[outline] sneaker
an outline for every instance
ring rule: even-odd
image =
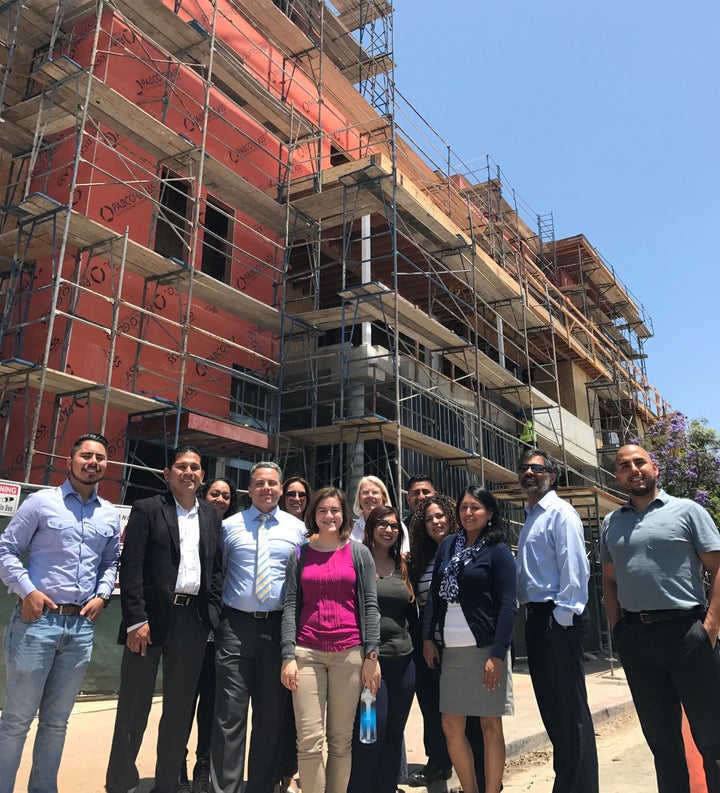
[[[410,774],[408,780],[408,784],[412,787],[426,787],[434,781],[447,780],[452,776],[452,768],[446,769],[441,769],[429,763],[421,769]]]
[[[193,772],[193,784],[191,793],[210,793],[210,759],[209,755],[203,755],[197,759]]]

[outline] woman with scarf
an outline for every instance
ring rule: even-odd
[[[513,714],[512,681],[509,650],[516,611],[515,565],[499,515],[499,504],[487,489],[473,485],[466,488],[458,501],[457,516],[462,529],[444,539],[438,550],[423,625],[423,655],[428,666],[440,668],[440,706],[443,728],[452,762],[464,793],[478,793],[479,787],[473,760],[473,748],[465,734],[466,718],[479,715],[484,739],[485,793],[500,793],[506,754],[501,716]],[[477,674],[482,669],[481,685],[467,685]]]

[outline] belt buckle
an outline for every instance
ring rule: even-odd
[[[252,613],[252,616],[257,619],[266,620],[269,618],[269,612],[256,611]]]
[[[653,615],[646,612],[640,612],[639,615],[641,623],[646,624],[651,624],[654,622]]]
[[[57,606],[57,611],[56,613],[60,616],[70,616],[75,615],[79,613],[77,606],[70,604],[61,604]]]
[[[186,606],[191,605],[193,596],[183,593],[175,593],[173,600],[173,605]]]

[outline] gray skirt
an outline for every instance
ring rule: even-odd
[[[490,655],[491,647],[451,647],[443,649],[442,654],[440,680],[440,709],[441,713],[477,716],[493,716],[514,715],[514,707],[512,673],[510,669],[511,659],[509,650],[506,656],[500,685],[493,692],[485,689],[482,682],[485,664]]]

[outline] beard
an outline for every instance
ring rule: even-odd
[[[642,481],[636,482],[628,485],[628,494],[633,495],[643,496],[654,492],[657,484],[657,479],[654,477],[650,477],[646,476]]]
[[[550,484],[549,477],[543,480],[538,481],[533,477],[529,478],[526,478],[520,481],[521,490],[527,495],[535,497],[543,497],[550,489]]]

